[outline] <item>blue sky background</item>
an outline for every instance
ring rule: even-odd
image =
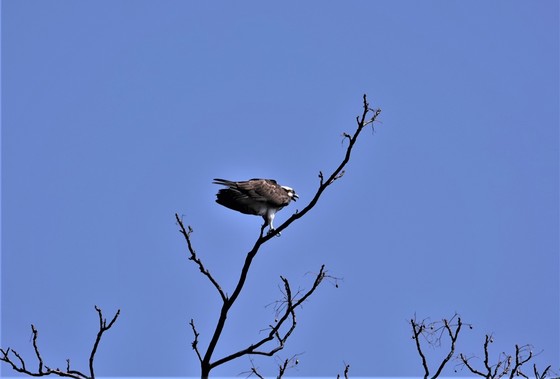
[[[559,8],[558,1],[406,1],[288,2],[100,1],[96,2],[3,0],[2,5],[2,232],[1,347],[13,347],[32,362],[31,322],[40,330],[39,341],[46,364],[63,367],[68,357],[76,369],[84,370],[97,328],[96,304],[110,317],[120,307],[122,315],[103,340],[95,361],[98,376],[196,376],[199,372],[188,321],[194,317],[204,348],[217,319],[220,297],[187,258],[187,249],[173,218],[176,211],[194,228],[193,240],[197,253],[230,294],[246,254],[259,233],[260,218],[240,214],[216,205],[214,177],[238,180],[266,176],[297,189],[301,200],[277,214],[277,225],[310,200],[318,187],[318,171],[330,172],[342,158],[341,132],[352,132],[366,92],[372,105],[383,109],[376,131],[363,133],[343,179],[331,186],[314,210],[265,246],[255,260],[244,291],[234,307],[214,357],[220,357],[254,342],[275,316],[266,305],[279,298],[280,274],[288,278],[294,288],[307,288],[323,263],[332,275],[344,278],[338,289],[325,283],[298,313],[298,325],[280,358],[302,353],[290,376],[335,376],[349,362],[352,376],[413,376],[423,374],[407,322],[411,317],[439,319],[458,313],[475,328],[463,331],[456,350],[481,357],[485,333],[494,333],[493,360],[503,351],[513,353],[515,344],[533,344],[539,366],[560,370],[559,199]],[[243,358],[212,371],[216,375],[234,376],[249,369],[249,359]],[[274,375],[275,360],[256,357],[255,363],[265,375]],[[433,364],[444,352],[426,349]],[[0,365],[1,376],[13,374],[5,365]]]

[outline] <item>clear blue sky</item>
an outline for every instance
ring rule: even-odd
[[[407,319],[413,317],[438,319],[458,313],[475,327],[461,335],[457,351],[481,357],[484,333],[495,333],[491,353],[512,352],[515,344],[534,344],[539,366],[560,369],[559,196],[559,3],[555,1],[334,1],[284,2],[104,1],[96,2],[3,0],[2,5],[2,253],[1,347],[12,346],[31,361],[30,323],[37,325],[44,358],[50,365],[63,367],[68,357],[76,369],[84,370],[97,328],[96,304],[109,316],[120,307],[122,315],[103,340],[97,356],[97,374],[104,376],[197,376],[198,362],[190,347],[192,336],[188,321],[194,317],[204,348],[216,321],[220,298],[187,257],[186,246],[173,219],[176,211],[194,228],[193,241],[201,258],[230,294],[246,253],[258,235],[261,218],[239,214],[215,204],[215,177],[239,180],[267,176],[296,189],[301,200],[278,213],[277,225],[310,200],[318,185],[317,173],[332,170],[342,157],[341,132],[353,132],[363,93],[383,112],[375,132],[365,131],[344,177],[329,189],[314,210],[264,247],[255,261],[245,289],[232,311],[215,356],[225,355],[254,341],[274,317],[267,305],[279,297],[280,274],[288,278],[294,287],[307,288],[323,263],[332,275],[344,278],[338,289],[325,283],[298,313],[298,327],[280,357],[303,353],[290,376],[335,376],[349,362],[352,376],[422,375]],[[251,367],[245,358],[212,371],[216,375],[237,375]],[[274,375],[274,360],[255,358],[263,374]],[[1,375],[12,374],[3,364]]]

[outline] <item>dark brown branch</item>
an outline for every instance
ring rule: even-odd
[[[244,355],[260,355],[271,356],[284,348],[285,343],[297,325],[295,309],[305,302],[318,287],[326,275],[323,265],[318,273],[312,286],[303,296],[298,299],[294,298],[288,280],[282,276],[281,279],[284,285],[285,295],[284,301],[285,305],[281,317],[277,318],[274,324],[270,326],[270,330],[266,336],[257,342],[247,347],[216,361],[211,364],[211,368],[213,368]],[[277,345],[269,350],[259,350],[263,345],[275,339],[277,340]],[[290,326],[286,332],[281,335],[280,330],[281,328],[287,320],[290,320]]]
[[[177,223],[180,227],[180,231],[183,235],[187,243],[188,249],[190,253],[190,257],[187,259],[191,260],[197,264],[201,273],[205,275],[215,287],[223,301],[225,302],[227,301],[227,297],[221,287],[215,279],[211,274],[205,267],[202,262],[198,257],[192,245],[190,236],[193,230],[189,225],[187,232],[181,219],[177,213],[175,215]]]
[[[526,345],[520,348],[518,345],[515,345],[515,365],[513,369],[511,370],[509,378],[511,379],[515,376],[522,376],[526,378],[529,378],[525,374],[520,371],[520,367],[524,364],[528,362],[533,356],[533,352],[529,349],[529,353],[526,358],[523,358],[522,353],[530,346]]]
[[[198,340],[199,334],[196,329],[194,324],[194,320],[192,318],[189,323],[191,327],[194,335],[194,339],[192,343],[192,347],[196,354],[200,362],[202,362],[202,358],[200,353],[198,349]]]
[[[33,335],[33,345],[34,349],[38,362],[38,372],[41,373],[43,372],[43,363],[37,344],[37,340],[38,332],[34,325],[32,324],[31,323],[31,327]]]
[[[287,358],[282,361],[281,360],[278,364],[278,372],[277,379],[278,379],[282,378],[288,369],[296,366],[300,363],[299,362],[298,356],[302,354],[296,354],[291,357],[292,358]]]
[[[344,138],[349,140],[349,144],[346,151],[344,158],[337,168],[333,172],[325,181],[323,173],[320,171],[319,175],[320,181],[319,187],[315,195],[307,206],[301,211],[295,213],[289,218],[272,233],[264,237],[265,241],[269,239],[274,235],[280,232],[286,228],[292,223],[303,216],[313,208],[318,201],[324,191],[336,180],[340,178],[344,175],[344,168],[349,161],[355,144],[360,134],[366,126],[374,123],[377,119],[381,112],[381,109],[371,109],[364,93],[363,98],[363,108],[362,115],[357,117],[357,128],[353,135],[350,135],[346,133],[343,134]]]
[[[90,355],[89,362],[90,375],[89,376],[79,371],[70,369],[70,360],[67,358],[66,372],[59,369],[52,369],[44,364],[39,349],[37,342],[38,332],[34,325],[31,325],[33,336],[33,346],[35,355],[38,361],[38,368],[37,372],[29,371],[26,367],[24,359],[14,350],[9,348],[6,350],[0,349],[0,360],[10,364],[13,370],[24,374],[30,376],[38,377],[52,375],[77,379],[94,379],[94,360],[96,352],[102,337],[103,333],[111,328],[120,314],[119,309],[111,321],[107,326],[106,319],[103,318],[101,309],[95,306],[96,311],[98,312],[100,323],[99,330]],[[10,351],[19,361],[19,365],[10,358]]]
[[[450,350],[448,354],[441,363],[436,373],[433,377],[436,378],[440,375],[444,367],[447,363],[453,356],[455,351],[455,346],[457,339],[459,333],[462,325],[461,319],[462,318],[458,317],[456,326],[454,331],[452,330],[448,321],[443,319],[445,328],[447,330],[451,343]]]
[[[444,319],[441,321],[442,325],[434,322],[426,325],[425,320],[418,322],[414,319],[410,320],[413,332],[413,338],[415,342],[417,350],[421,358],[425,379],[430,376],[430,372],[426,357],[421,347],[420,337],[423,337],[429,345],[436,346],[440,346],[443,335],[446,331],[450,341],[450,346],[449,351],[441,362],[432,378],[437,378],[442,372],[445,366],[454,355],[455,353],[455,348],[459,333],[463,324],[460,317],[456,314],[450,320]],[[458,321],[454,324],[450,324],[456,316]]]
[[[279,364],[279,373],[277,377],[278,379],[282,378],[284,374],[287,369],[290,362],[290,360],[289,359],[285,359],[282,364]]]
[[[120,308],[116,313],[108,325],[106,319],[103,318],[102,312],[99,307],[95,306],[96,311],[98,312],[99,320],[99,330],[93,347],[90,356],[89,360],[90,378],[95,378],[94,371],[94,361],[96,352],[102,337],[103,333],[111,328],[116,321],[120,313]]]
[[[343,374],[345,379],[348,379],[349,377],[349,372],[350,366],[349,364],[345,364],[345,368]],[[337,379],[340,379],[340,374],[338,374],[337,377]]]
[[[493,337],[490,335],[486,335],[484,345],[484,361],[483,361],[485,372],[477,369],[469,362],[473,357],[468,358],[462,354],[458,355],[462,365],[475,375],[491,379],[499,379],[506,375],[511,379],[516,376],[529,377],[521,371],[521,367],[532,359],[534,355],[530,348],[530,345],[518,346],[520,345],[515,345],[515,356],[509,355],[505,353],[501,353],[498,362],[493,365],[490,364],[489,359],[489,344],[493,342]],[[535,364],[534,366],[535,378],[539,378],[538,372]],[[550,367],[550,366],[545,369],[542,375],[543,379]]]
[[[413,319],[411,319],[410,322],[412,326],[413,330],[413,338],[416,344],[417,350],[421,358],[422,363],[424,370],[424,379],[426,379],[429,375],[429,369],[426,358],[422,350],[420,342],[420,337],[425,327],[423,322],[419,324]]]
[[[544,371],[540,374],[537,368],[536,364],[533,365],[533,370],[535,377],[535,379],[545,379],[547,374],[551,367],[551,365],[547,366]]]

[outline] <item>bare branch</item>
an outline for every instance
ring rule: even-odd
[[[43,363],[37,344],[37,340],[38,332],[34,325],[32,323],[31,326],[33,337],[33,345],[34,349],[38,362],[38,373],[43,373]]]
[[[211,274],[205,267],[202,262],[198,257],[192,245],[190,236],[193,231],[189,225],[187,231],[181,219],[177,213],[175,215],[177,223],[180,227],[180,232],[184,237],[187,243],[188,249],[191,255],[188,259],[193,261],[198,265],[200,272],[206,276],[214,286],[220,295],[224,304],[227,300],[227,297],[221,287]]]
[[[444,319],[443,321],[445,328],[448,332],[449,337],[451,342],[450,350],[448,354],[441,363],[439,367],[434,376],[435,379],[440,375],[444,367],[447,363],[453,356],[455,351],[455,346],[457,339],[459,333],[462,325],[461,319],[462,318],[458,317],[456,327],[455,325],[455,330],[452,330],[448,321]]]
[[[10,364],[13,370],[27,375],[36,377],[52,375],[77,379],[93,379],[95,378],[93,366],[94,358],[103,333],[112,327],[120,313],[119,309],[108,326],[105,319],[103,319],[101,309],[96,306],[95,307],[99,315],[100,323],[99,331],[91,353],[89,362],[90,376],[87,375],[79,371],[70,369],[70,360],[67,359],[66,371],[63,371],[57,368],[53,370],[44,364],[37,344],[38,332],[34,325],[31,325],[33,336],[33,346],[35,355],[38,361],[38,368],[37,372],[29,371],[26,367],[24,359],[15,351],[9,348],[6,350],[0,349],[0,360]],[[11,359],[10,352],[18,359],[19,365]]]
[[[542,371],[542,375],[538,370],[536,364],[533,364],[533,370],[535,377],[535,379],[545,379],[551,367],[551,365],[547,366],[543,372]]]
[[[108,326],[106,321],[107,320],[103,318],[102,311],[99,307],[95,306],[96,311],[98,312],[99,320],[99,330],[94,344],[90,356],[89,361],[90,377],[95,379],[94,370],[94,360],[96,352],[102,337],[103,333],[111,328],[117,319],[120,313],[120,308],[116,313],[109,324]]]
[[[289,359],[285,359],[283,363],[278,365],[279,369],[279,373],[277,377],[278,379],[282,378],[284,374],[288,367],[289,362],[290,363]]]
[[[198,349],[198,340],[199,334],[196,329],[194,324],[194,320],[192,318],[189,323],[191,327],[194,335],[194,339],[192,343],[192,347],[196,354],[200,362],[202,362],[202,358],[200,353]]]
[[[449,351],[441,362],[432,378],[437,378],[442,372],[445,366],[454,355],[456,342],[463,323],[456,313],[450,320],[444,319],[440,322],[436,322],[426,323],[426,318],[420,322],[418,322],[414,319],[409,320],[413,331],[413,338],[415,342],[417,350],[421,358],[425,379],[429,377],[430,372],[426,357],[422,349],[420,338],[424,338],[429,345],[434,346],[441,346],[441,340],[446,331],[450,341]],[[455,318],[457,318],[457,323],[452,323]]]
[[[349,372],[350,366],[349,364],[345,364],[345,368],[343,374],[345,379],[348,379],[349,377]],[[340,374],[338,374],[337,377],[337,379],[340,379]]]
[[[291,288],[287,279],[281,276],[281,279],[284,285],[284,301],[285,305],[281,317],[277,317],[275,323],[271,325],[267,335],[257,342],[247,347],[211,363],[211,368],[215,367],[244,355],[257,355],[272,356],[276,353],[284,348],[285,343],[295,328],[297,324],[295,309],[305,302],[318,287],[326,275],[323,265],[317,275],[311,288],[307,291],[300,298],[293,297]],[[276,346],[267,350],[259,350],[264,344],[276,339],[277,343]],[[288,330],[283,333],[279,332],[284,323],[290,319]]]
[[[531,350],[529,345],[527,345],[520,347],[517,345],[515,345],[515,367],[511,370],[509,378],[511,379],[515,376],[522,376],[528,378],[524,373],[522,373],[520,369],[522,365],[528,362],[533,356],[532,350]],[[526,357],[522,356],[527,350],[529,351]]]
[[[530,361],[534,356],[530,345],[518,346],[520,345],[515,345],[515,356],[509,355],[505,353],[501,353],[497,363],[492,365],[489,361],[489,344],[493,342],[493,338],[492,335],[486,335],[484,345],[484,359],[483,363],[486,372],[477,369],[469,362],[473,357],[468,358],[461,353],[459,357],[462,365],[468,369],[471,373],[485,378],[498,379],[506,375],[511,379],[516,376],[529,377],[521,371],[521,367],[526,363]],[[540,378],[535,364],[534,367],[535,378]],[[543,379],[550,367],[550,366],[545,369],[542,375]]]
[[[248,371],[240,373],[240,375],[245,374],[247,374],[246,377],[247,378],[251,377],[253,375],[261,379],[265,379],[263,375],[262,376],[258,370],[258,367],[256,367],[254,362],[253,359],[250,359],[251,365],[251,369]]]
[[[336,180],[340,178],[344,175],[344,168],[349,161],[355,144],[360,134],[366,126],[374,123],[377,119],[381,112],[381,109],[374,109],[370,108],[366,95],[363,95],[363,108],[362,115],[357,117],[357,128],[351,136],[347,133],[343,134],[345,140],[348,139],[349,143],[344,157],[342,161],[339,165],[325,181],[323,173],[320,171],[319,175],[320,181],[319,187],[315,195],[307,206],[301,211],[295,213],[274,231],[278,233],[285,229],[292,223],[303,216],[313,208],[320,198],[323,192]],[[272,235],[266,236],[265,240],[269,239],[276,233],[272,233]]]
[[[419,324],[414,320],[416,319],[411,319],[410,322],[413,329],[413,338],[416,344],[417,350],[421,358],[423,369],[424,367],[424,379],[426,379],[429,375],[429,369],[426,358],[422,350],[420,342],[420,337],[425,328],[423,321]]]

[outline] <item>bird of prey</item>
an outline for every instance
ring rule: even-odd
[[[269,233],[274,231],[273,221],[276,213],[289,204],[291,200],[295,201],[299,198],[293,188],[279,185],[275,180],[269,179],[254,179],[238,182],[221,179],[214,179],[214,184],[222,185],[228,187],[218,190],[216,203],[245,214],[258,215],[262,216],[264,220],[264,226],[269,226]]]

